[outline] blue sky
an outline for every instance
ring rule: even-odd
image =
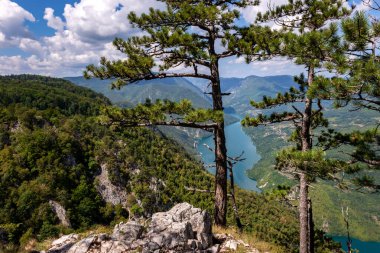
[[[97,64],[101,55],[116,59],[123,56],[112,47],[112,40],[117,36],[125,37],[135,33],[126,18],[130,11],[134,11],[140,14],[147,11],[151,7],[159,8],[163,7],[162,3],[154,0],[104,0],[100,1],[92,0],[0,0],[0,75],[30,73],[62,77],[81,75],[85,66],[92,63]],[[231,58],[225,60],[222,64],[221,75],[227,77],[244,77],[250,75],[261,75],[259,76],[286,74],[294,75],[303,71],[302,67],[293,65],[291,61],[284,59],[278,59],[274,61],[258,62],[247,65],[240,59]],[[247,22],[253,21],[257,12],[265,10],[268,1],[263,1],[259,7],[249,8],[243,11],[243,16]],[[275,0],[279,4],[287,2],[287,0]]]

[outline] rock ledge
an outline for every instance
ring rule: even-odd
[[[138,223],[133,221],[117,224],[114,229],[112,235],[103,234],[93,235],[79,240],[79,236],[74,234],[64,236],[53,242],[51,248],[45,253],[103,253],[110,252],[114,253],[131,252],[196,252],[217,252],[212,244],[212,225],[210,215],[205,211],[194,207],[187,203],[182,203],[175,206],[167,212],[163,212],[154,214],[150,224],[146,231],[144,227]]]

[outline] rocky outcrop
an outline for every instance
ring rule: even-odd
[[[162,247],[171,250],[205,250],[212,246],[212,228],[211,219],[208,213],[197,208],[192,207],[189,203],[183,203],[173,207],[170,211],[166,212],[157,213],[152,216],[152,220],[145,238],[149,241],[148,248],[152,250],[156,250]]]
[[[134,221],[131,221],[127,223],[121,223],[116,225],[113,231],[112,237],[117,240],[120,241],[124,241],[128,243],[131,243],[136,240],[141,238],[142,235],[144,231],[144,227],[138,223]]]
[[[58,202],[51,200],[49,202],[50,207],[51,205],[52,210],[57,216],[60,221],[61,222],[59,223],[65,227],[71,227],[71,223],[66,214],[66,211],[63,206],[58,203]]]
[[[103,234],[93,235],[79,240],[79,235],[71,235],[65,236],[53,242],[52,247],[46,252],[51,253],[85,253],[89,252],[93,253],[114,252],[112,253],[131,252],[211,252],[215,252],[212,243],[212,227],[210,215],[205,211],[194,207],[187,203],[183,203],[177,205],[167,212],[157,213],[153,215],[150,225],[145,229],[143,226],[136,222],[121,223],[115,226],[112,235]]]
[[[118,224],[115,226],[112,234],[93,234],[84,238],[74,234],[64,236],[53,242],[51,248],[46,253],[115,253],[138,252],[148,253],[179,252],[197,252],[208,253],[229,252],[239,250],[240,252],[259,253],[258,250],[238,239],[226,234],[212,234],[212,227],[210,215],[205,211],[194,207],[187,203],[182,203],[175,206],[167,212],[157,213],[153,215],[149,226],[145,227],[137,222],[133,221]]]
[[[126,191],[122,187],[114,185],[110,180],[109,177],[109,173],[105,164],[101,165],[101,173],[97,178],[97,184],[96,186],[97,190],[102,197],[103,200],[108,203],[115,205],[121,204],[121,205],[125,206],[127,202],[127,197],[128,195]]]
[[[66,252],[79,240],[79,236],[75,234],[71,234],[63,236],[57,240],[53,241],[53,242],[50,249],[49,250],[50,253],[61,253]]]

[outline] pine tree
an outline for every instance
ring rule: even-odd
[[[291,139],[296,142],[296,147],[281,151],[277,157],[277,168],[296,175],[300,182],[300,199],[299,203],[300,221],[300,253],[313,253],[313,238],[311,208],[308,192],[308,184],[318,177],[324,177],[328,174],[326,168],[336,168],[336,166],[325,166],[332,161],[325,160],[323,150],[313,149],[313,129],[320,127],[326,127],[328,123],[323,117],[323,111],[322,100],[326,94],[320,94],[317,89],[318,71],[324,69],[331,69],[331,65],[335,66],[344,61],[345,57],[338,32],[338,25],[331,21],[338,20],[349,14],[350,10],[343,7],[344,1],[336,0],[299,0],[295,1],[289,0],[288,4],[272,8],[268,13],[258,15],[258,21],[264,22],[273,21],[282,27],[283,37],[282,47],[280,49],[282,55],[294,60],[296,64],[306,66],[307,78],[302,74],[294,80],[299,84],[299,88],[292,88],[284,94],[280,93],[275,98],[264,97],[262,102],[250,102],[254,107],[264,109],[272,108],[290,104],[293,110],[280,113],[276,112],[269,115],[259,115],[254,118],[247,117],[242,123],[253,126],[284,122],[293,122],[295,131]]]
[[[222,94],[220,84],[219,61],[227,57],[244,55],[261,55],[257,46],[260,43],[265,43],[268,37],[265,33],[269,33],[271,29],[256,27],[242,29],[236,26],[236,22],[240,15],[236,7],[244,7],[248,5],[256,5],[259,1],[247,0],[209,0],[205,1],[195,0],[166,0],[167,9],[163,11],[151,9],[149,13],[138,16],[134,13],[129,14],[129,19],[133,25],[143,31],[145,35],[132,37],[126,40],[119,38],[115,39],[113,45],[128,57],[123,60],[110,61],[103,57],[100,67],[88,66],[85,77],[97,77],[102,79],[117,78],[113,85],[116,88],[143,80],[176,77],[189,77],[207,79],[210,83],[213,106],[212,110],[200,109],[195,111],[186,100],[178,104],[167,101],[160,101],[155,104],[149,103],[130,110],[120,110],[113,108],[111,113],[112,123],[127,126],[167,125],[199,128],[213,132],[215,143],[215,161],[216,165],[215,186],[215,206],[214,213],[215,223],[222,226],[226,225],[227,199],[227,154],[224,127]],[[179,66],[186,67],[184,72],[174,72],[172,69]],[[243,41],[242,36],[251,38]],[[168,119],[168,114],[175,115]]]
[[[348,56],[346,61],[337,66],[346,76],[333,78],[332,80],[321,78],[319,85],[319,90],[327,94],[331,94],[331,97],[336,99],[335,105],[338,107],[350,106],[350,110],[371,110],[376,112],[380,112],[380,104],[379,100],[380,90],[380,59],[377,51],[379,46],[377,42],[380,35],[380,23],[377,19],[370,16],[364,12],[357,12],[354,16],[344,19],[341,24],[343,33],[345,52]],[[346,145],[354,147],[354,151],[350,153],[351,159],[347,162],[345,171],[349,173],[356,173],[363,169],[378,169],[380,165],[380,156],[379,151],[380,140],[377,126],[373,129],[362,131],[354,131],[350,133],[342,133],[336,130],[330,129],[319,137],[319,141],[325,150],[336,148]],[[379,190],[380,186],[375,184],[375,180],[365,175],[360,177],[354,178],[354,182],[356,189],[367,188],[371,190]],[[371,6],[372,10],[379,11],[380,9],[375,0]]]

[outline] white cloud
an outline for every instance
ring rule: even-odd
[[[25,59],[20,56],[9,56],[11,57],[5,56],[0,56],[0,74],[13,74],[32,73],[27,63],[26,64],[26,59]]]
[[[5,33],[4,35],[1,31],[0,33],[0,46],[1,44],[1,43],[5,41]]]
[[[21,38],[19,44],[19,48],[26,52],[31,53],[36,55],[41,56],[44,54],[44,49],[40,42],[36,40],[27,38]]]
[[[255,22],[257,15],[260,11],[260,13],[264,13],[269,10],[269,7],[277,6],[285,4],[289,3],[288,2],[288,0],[262,0],[258,6],[251,6],[246,8],[242,10],[242,14],[244,18],[247,22],[251,23]]]
[[[38,41],[26,36],[18,38],[13,45],[17,45],[20,49],[31,55],[27,57],[13,56],[15,57],[2,58],[7,64],[0,64],[0,74],[15,73],[37,73],[59,76],[76,75],[81,75],[85,66],[92,63],[98,63],[101,56],[106,56],[112,59],[117,59],[124,56],[113,47],[112,42],[115,37],[126,37],[136,33],[128,21],[127,17],[130,12],[134,11],[138,14],[148,11],[150,7],[161,8],[165,5],[161,2],[150,0],[106,0],[100,1],[86,0],[82,0],[72,4],[66,4],[63,12],[62,17],[54,15],[54,9],[45,7],[44,18],[47,22],[47,25],[55,30],[54,35],[40,38]],[[2,20],[7,20],[7,24],[12,24],[27,33],[27,31],[23,25],[24,20],[35,21],[33,15],[26,11],[16,4],[7,0],[0,0],[0,46],[2,41],[7,39],[7,32],[3,37],[4,29],[1,29]],[[10,63],[15,65],[15,68],[9,68]],[[6,1],[8,8],[2,8],[4,4]],[[11,11],[15,14],[8,17]],[[1,12],[7,12],[7,17]]]
[[[221,71],[222,76],[227,77],[245,77],[251,75],[263,76],[284,75],[297,75],[305,71],[304,67],[299,65],[294,64],[292,60],[278,57],[273,59],[264,61],[255,61],[249,64],[244,63],[240,57],[234,60],[224,61],[221,64]]]
[[[29,21],[34,22],[35,20],[34,16],[29,12],[24,9],[16,3],[9,0],[0,0],[0,47],[12,45],[17,44],[20,38],[26,38],[32,36],[28,30],[24,25],[24,21]]]
[[[73,5],[66,4],[63,15],[65,17],[67,29],[75,33],[84,41],[90,41],[90,42],[102,40],[110,40],[117,36],[126,37],[126,34],[131,32],[131,26],[127,18],[128,14],[133,11],[139,14],[147,12],[149,7],[154,7],[156,8],[164,6],[160,2],[149,0],[107,0],[103,1],[83,0]]]
[[[44,19],[47,20],[47,25],[52,28],[59,31],[62,31],[64,27],[64,23],[60,17],[55,17],[54,14],[54,10],[51,8],[46,8],[45,10]]]

